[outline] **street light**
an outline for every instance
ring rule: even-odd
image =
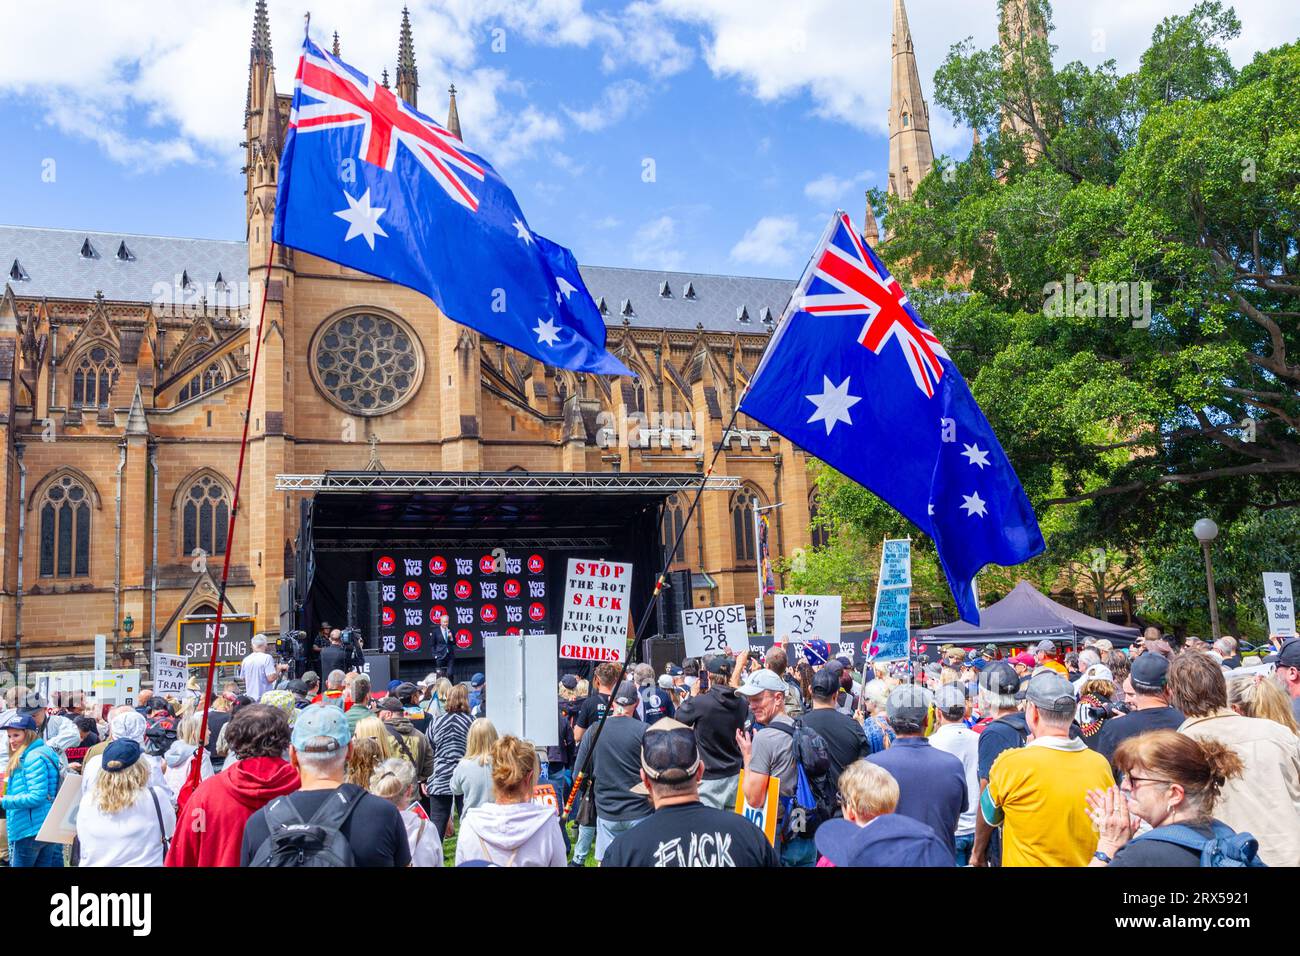
[[[126,639],[124,651],[129,653],[131,649],[130,642],[131,634],[134,628],[135,623],[133,618],[129,612],[128,612],[122,622],[122,628],[126,635]]]
[[[1221,635],[1220,630],[1211,554],[1211,544],[1217,537],[1219,529],[1216,523],[1208,518],[1203,518],[1196,521],[1193,528],[1193,533],[1201,544],[1205,563],[1208,595],[1213,638],[1217,640]]]

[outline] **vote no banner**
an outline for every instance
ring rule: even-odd
[[[563,613],[561,625],[559,658],[600,662],[622,662],[626,653],[629,612],[629,598],[633,566],[627,563],[570,559],[567,567]]]
[[[687,657],[707,657],[730,651],[737,654],[749,649],[746,609],[742,604],[719,607],[692,609],[683,609],[682,614],[685,648]]]

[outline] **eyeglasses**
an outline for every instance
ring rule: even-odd
[[[1139,777],[1130,774],[1126,776],[1124,781],[1121,785],[1121,790],[1126,796],[1131,798],[1136,796],[1136,792],[1142,783],[1151,783],[1169,786],[1172,781],[1155,778]],[[1129,785],[1127,787],[1123,786],[1125,782]]]

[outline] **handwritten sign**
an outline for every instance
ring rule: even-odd
[[[1270,635],[1286,637],[1293,637],[1297,635],[1294,605],[1290,574],[1285,572],[1264,572],[1263,576],[1264,586],[1264,600],[1266,605]]]
[[[779,778],[774,776],[769,777],[765,804],[761,807],[752,807],[747,804],[744,791],[744,769],[740,773],[735,806],[734,811],[753,823],[762,831],[771,845],[775,846],[780,786]]]
[[[749,649],[746,609],[742,604],[720,607],[683,609],[682,614],[686,656],[691,657],[704,657],[724,653],[729,650],[737,654]]]
[[[629,599],[633,564],[583,559],[569,559],[567,568],[564,606],[560,636],[560,659],[621,662],[626,652],[629,612]]]
[[[875,660],[888,661],[908,658],[909,640],[911,581],[910,554],[910,539],[896,539],[883,541],[880,574],[872,620],[872,632],[869,653]]]
[[[776,594],[775,599],[775,616],[774,633],[781,642],[788,639],[791,643],[800,644],[818,638],[832,644],[840,644],[841,616],[841,598],[837,596],[823,596],[792,594]]]
[[[188,657],[184,656],[156,653],[153,656],[153,689],[155,693],[163,695],[181,693],[185,691],[188,677]]]

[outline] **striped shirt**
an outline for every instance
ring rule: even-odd
[[[429,792],[433,795],[446,796],[451,795],[451,778],[459,761],[464,757],[467,747],[467,734],[474,717],[467,713],[447,713],[436,720],[428,734],[434,753],[434,768]]]

